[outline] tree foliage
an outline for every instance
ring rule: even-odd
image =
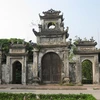
[[[22,39],[13,38],[9,39],[0,39],[0,46],[5,53],[8,53],[10,44],[13,43],[21,43],[25,40]]]
[[[29,43],[31,42],[26,42],[27,44],[26,49],[28,52],[28,62],[33,62],[33,48],[32,44]]]
[[[82,73],[83,79],[92,80],[92,63],[88,60],[86,60],[82,62]]]

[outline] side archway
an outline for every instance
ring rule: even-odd
[[[42,58],[41,65],[42,63],[42,74],[41,72],[42,76],[42,82],[45,83],[59,83],[61,80],[61,74],[62,62],[58,54],[57,54],[53,52],[48,52],[50,53],[46,53]]]
[[[15,84],[21,84],[22,82],[22,65],[19,61],[15,61],[12,65],[12,83]]]
[[[93,69],[92,62],[89,60],[84,60],[82,63],[82,84],[93,84]]]

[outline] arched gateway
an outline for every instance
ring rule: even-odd
[[[100,51],[95,48],[96,44],[97,44],[93,39],[92,37],[90,40],[84,40],[86,41],[79,39],[75,44],[77,48],[78,49],[74,52],[75,54],[75,56],[77,60],[76,65],[77,66],[76,69],[76,77],[77,75],[76,79],[76,83],[81,83],[85,84],[83,83],[89,84],[93,84],[91,83],[96,84],[100,83],[99,82],[99,61],[98,63],[99,59],[98,61],[99,57],[99,53]]]
[[[93,66],[91,65],[93,65],[91,61],[86,59],[86,61],[85,59],[82,63],[82,84],[92,84],[93,82]]]
[[[26,46],[23,42],[23,44],[11,44],[10,47],[9,52],[7,56],[7,62],[8,70],[5,70],[9,72],[10,73],[6,73],[7,75],[7,77],[5,81],[6,83],[19,84],[26,84],[26,72],[27,68],[26,70],[27,64],[26,65],[27,59]]]
[[[42,81],[48,83],[59,83],[61,80],[61,69],[62,63],[60,57],[55,53],[51,52],[46,54],[45,54],[42,59]]]
[[[63,15],[59,14],[61,13],[60,11],[56,11],[52,9],[49,10],[44,12],[43,11],[43,16],[39,16],[42,23],[39,26],[39,32],[35,31],[35,29],[32,30],[37,38],[37,44],[34,45],[33,55],[33,81],[37,81],[37,79],[39,79],[45,83],[60,83],[61,80],[65,79],[64,81],[65,83],[69,83],[69,71],[68,54],[69,50],[68,48],[70,43],[67,43],[69,42],[65,40],[67,39],[69,35],[68,32],[68,27],[65,31],[63,21]],[[62,67],[61,60],[63,64],[63,66]],[[39,74],[41,76],[38,76],[38,72]]]
[[[12,75],[13,76],[12,83],[15,84],[21,84],[22,82],[22,65],[19,61],[15,61],[17,62],[14,62],[12,66],[13,67],[12,70],[13,68]]]

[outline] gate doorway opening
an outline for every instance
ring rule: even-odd
[[[93,84],[93,75],[92,62],[89,60],[84,60],[82,63],[82,84]]]
[[[60,58],[56,53],[50,52],[46,54],[43,56],[41,63],[42,61],[42,82],[45,83],[60,83],[61,79],[61,72],[62,62]]]
[[[21,83],[22,79],[22,64],[18,61],[17,61],[13,63],[12,70],[13,68],[12,73],[12,83],[15,84],[21,84],[22,82]]]

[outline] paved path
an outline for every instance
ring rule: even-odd
[[[26,85],[27,86],[19,85],[1,85],[0,88],[0,92],[16,93],[28,93],[43,94],[60,94],[58,93],[63,94],[81,94],[79,93],[87,94],[91,94],[95,97],[96,97],[97,100],[100,100],[100,85],[96,86],[98,85],[93,85],[89,86],[91,85],[79,86],[61,86],[47,85],[38,86]]]

